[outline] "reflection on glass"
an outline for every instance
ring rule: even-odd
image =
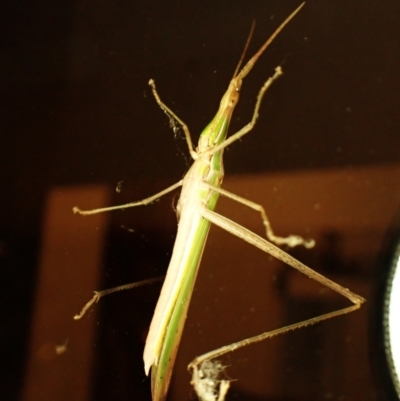
[[[393,260],[387,286],[384,318],[385,330],[385,347],[390,370],[394,386],[400,399],[400,384],[399,380],[400,364],[400,325],[399,321],[400,299],[400,242],[399,242],[396,249]]]

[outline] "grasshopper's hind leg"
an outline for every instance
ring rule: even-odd
[[[192,382],[199,396],[202,401],[223,401],[229,386],[229,381],[221,379],[213,376],[211,382],[208,373],[211,369],[215,370],[222,364],[214,359],[221,356],[254,343],[259,342],[280,334],[352,312],[359,309],[365,299],[327,278],[305,265],[277,247],[256,234],[234,222],[219,214],[204,207],[202,211],[202,216],[214,224],[278,259],[307,276],[345,297],[351,301],[353,305],[299,322],[224,346],[195,358],[188,367],[192,372]]]

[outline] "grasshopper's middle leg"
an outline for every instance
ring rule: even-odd
[[[296,235],[291,235],[284,237],[276,236],[273,230],[270,222],[263,206],[240,196],[225,190],[219,187],[214,186],[208,183],[204,182],[203,184],[208,188],[223,195],[252,209],[259,212],[261,216],[266,232],[266,237],[272,242],[278,245],[282,245],[286,244],[290,247],[301,245],[307,248],[311,248],[315,245],[315,241],[311,239],[305,239],[300,236]]]

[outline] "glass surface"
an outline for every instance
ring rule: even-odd
[[[213,116],[234,71],[254,18],[257,24],[248,54],[252,54],[300,2],[290,1],[256,1],[50,2],[18,4],[9,0],[3,7],[1,72],[2,120],[0,151],[0,181],[1,367],[0,392],[2,399],[27,401],[150,400],[150,381],[144,374],[142,353],[160,284],[108,296],[95,305],[81,321],[72,320],[95,291],[164,274],[170,258],[176,230],[176,192],[143,208],[86,218],[72,214],[72,207],[90,208],[124,203],[149,196],[180,180],[191,163],[182,134],[175,137],[164,114],[155,103],[147,81],[155,79],[160,96],[190,128],[194,141]],[[400,1],[310,1],[277,38],[245,80],[240,101],[230,125],[233,133],[249,121],[258,90],[279,64],[285,73],[266,94],[255,130],[225,151],[225,189],[264,205],[277,235],[296,234],[316,239],[314,250],[296,249],[291,253],[304,263],[367,299],[360,311],[257,344],[224,358],[232,384],[228,400],[392,400],[394,395],[377,380],[376,370],[384,369],[372,351],[383,349],[373,332],[376,328],[377,289],[386,266],[380,263],[385,236],[400,225],[393,217],[400,208],[400,95],[398,42]],[[293,273],[289,268],[212,226],[189,312],[168,400],[177,401],[195,399],[186,365],[196,356],[210,349],[348,305],[343,299]],[[258,214],[223,198],[217,210],[263,236],[263,228]]]

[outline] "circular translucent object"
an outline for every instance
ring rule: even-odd
[[[388,278],[385,295],[384,309],[384,341],[386,356],[392,380],[399,399],[400,399],[400,324],[400,240],[399,240],[395,249],[394,255]]]

